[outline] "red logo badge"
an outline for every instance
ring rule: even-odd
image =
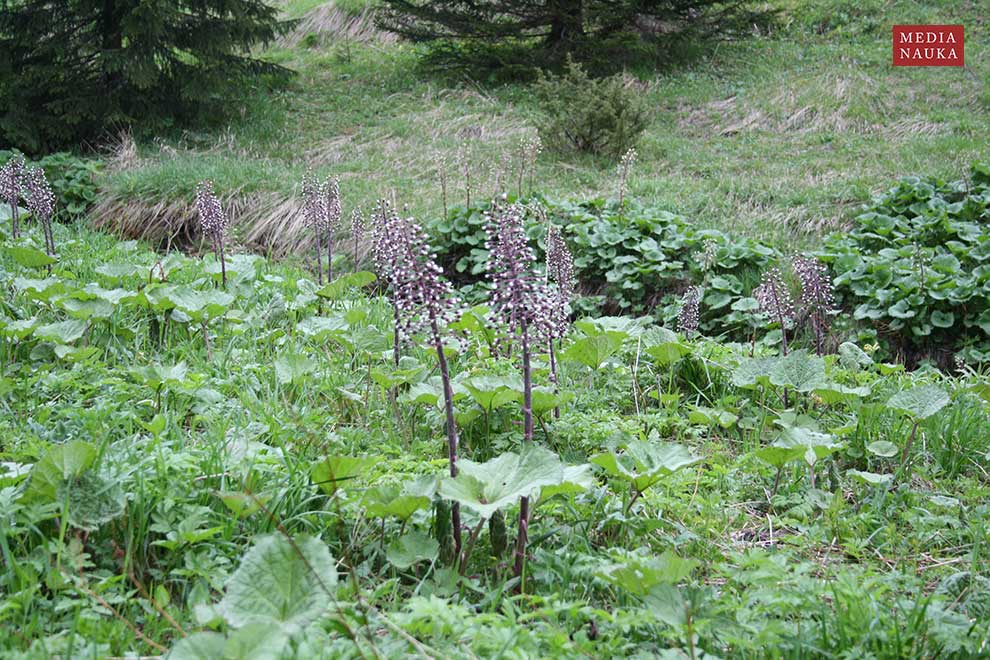
[[[894,25],[893,30],[893,66],[964,66],[964,25]]]

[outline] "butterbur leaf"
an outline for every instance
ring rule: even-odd
[[[799,426],[785,428],[777,440],[769,446],[760,449],[755,452],[758,457],[776,467],[780,467],[791,462],[802,460],[812,466],[819,460],[838,450],[842,447],[842,443],[836,441],[832,435]]]
[[[737,387],[751,387],[758,384],[769,385],[771,376],[781,358],[772,357],[774,358],[750,358],[743,360],[733,372],[731,376],[732,384]]]
[[[899,448],[893,443],[888,441],[880,440],[869,443],[865,448],[872,454],[883,457],[891,457],[896,456],[899,452]]]
[[[905,414],[915,420],[920,420],[930,417],[950,403],[950,397],[945,391],[935,385],[923,385],[896,394],[887,402],[889,407]]]
[[[458,502],[463,506],[471,509],[483,518],[489,519],[495,511],[514,505],[522,496],[533,496],[544,486],[559,485],[564,479],[564,469],[559,459],[554,453],[528,442],[519,454],[508,452],[481,464],[466,459],[459,462],[459,472],[457,477],[443,479],[438,492],[444,498]]]
[[[591,459],[591,463],[598,465],[610,474],[629,481],[636,490],[641,492],[652,486],[679,469],[702,460],[685,447],[678,444],[660,442],[654,433],[649,440],[633,440],[625,444],[625,450],[619,453],[615,450],[597,455]]]
[[[76,319],[65,321],[52,323],[35,328],[34,335],[38,340],[53,342],[63,344],[70,344],[82,337],[89,324],[84,320]]]
[[[315,371],[316,367],[315,362],[306,356],[293,354],[287,354],[276,359],[274,365],[276,376],[279,383],[283,385],[300,382],[304,380],[306,376]]]
[[[5,251],[10,258],[21,266],[28,268],[41,268],[56,263],[56,259],[50,256],[44,252],[33,247],[15,245],[6,247]]]
[[[62,445],[52,446],[45,455],[32,469],[30,479],[24,494],[25,499],[41,499],[54,500],[59,487],[63,482],[79,478],[92,466],[97,456],[97,449],[92,444],[78,440]]]
[[[254,623],[276,623],[288,634],[298,632],[321,617],[331,605],[338,578],[334,561],[326,545],[317,538],[303,535],[291,541],[280,533],[256,537],[254,544],[244,556],[238,568],[227,581],[225,594],[217,608],[232,627],[239,628]]]
[[[461,381],[464,387],[479,406],[485,410],[490,411],[520,398],[520,393],[523,388],[522,378],[516,376],[478,376]]]
[[[810,355],[806,350],[797,350],[778,360],[770,372],[770,381],[773,385],[790,387],[800,392],[809,392],[826,383],[824,361],[821,357]]]
[[[324,459],[318,461],[311,466],[311,478],[326,494],[333,495],[337,489],[351,484],[355,479],[380,460],[376,457],[329,456]]]
[[[658,584],[675,584],[689,576],[699,563],[695,560],[682,558],[668,551],[659,556],[631,552],[627,553],[616,553],[615,558],[619,560],[606,565],[597,573],[599,577],[618,586],[635,595],[643,596]]]
[[[366,271],[359,271],[344,274],[338,277],[317,291],[316,295],[329,300],[338,300],[351,290],[357,288],[362,288],[376,281],[376,274]]]
[[[433,562],[439,555],[439,543],[431,536],[419,531],[412,531],[391,542],[386,551],[386,557],[390,563],[401,570],[407,569],[419,562]]]
[[[853,369],[866,368],[873,364],[872,358],[856,344],[849,342],[843,342],[839,347],[838,351],[841,364],[848,369]]]
[[[872,485],[881,485],[889,482],[893,479],[893,475],[887,474],[879,474],[870,472],[854,470],[846,470],[847,475],[864,483]]]
[[[613,331],[607,331],[600,334],[579,339],[571,344],[561,355],[561,360],[580,363],[594,370],[600,368],[605,361],[621,349],[626,333]]]
[[[395,517],[403,521],[408,520],[416,511],[429,507],[432,500],[428,497],[419,495],[403,494],[397,486],[379,486],[367,490],[362,499],[362,503],[368,516],[378,518]]]
[[[105,479],[91,471],[85,471],[77,477],[63,481],[57,487],[56,500],[61,501],[65,500],[68,504],[68,520],[72,527],[87,531],[94,531],[101,525],[118,517],[124,513],[125,503],[125,496],[118,482]]]

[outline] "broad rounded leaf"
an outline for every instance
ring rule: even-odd
[[[56,263],[56,259],[50,256],[44,252],[35,248],[27,246],[9,246],[4,249],[8,256],[20,265],[29,268],[38,268],[47,266]]]
[[[883,457],[891,457],[896,456],[899,452],[899,448],[894,443],[884,440],[880,440],[869,443],[865,448],[872,454]]]
[[[417,563],[424,561],[430,562],[435,560],[439,555],[439,543],[431,536],[419,531],[412,531],[390,542],[385,554],[388,561],[401,570],[407,569]]]
[[[455,501],[474,511],[483,518],[488,519],[498,510],[512,505],[522,497],[534,495],[541,487],[561,484],[564,478],[564,469],[559,459],[554,453],[528,442],[519,454],[508,452],[481,464],[468,460],[460,460],[458,477],[443,479],[438,492],[442,497]]]
[[[321,617],[332,603],[334,590],[338,579],[335,563],[326,545],[317,538],[304,535],[298,537],[292,542],[280,533],[258,537],[226,584],[226,593],[217,608],[232,627],[239,628],[253,622],[275,622],[289,633],[298,631]]]
[[[888,402],[888,406],[905,414],[914,419],[919,420],[932,416],[948,404],[950,400],[949,394],[935,385],[924,385],[895,394]]]

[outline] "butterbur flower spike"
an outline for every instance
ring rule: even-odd
[[[45,237],[46,253],[50,256],[55,257],[55,247],[52,226],[52,218],[55,208],[56,199],[47,180],[44,170],[38,166],[25,169],[24,180],[28,209],[41,226]],[[50,264],[47,271],[51,272]]]
[[[311,170],[307,170],[302,182],[303,207],[304,219],[316,236],[316,259],[319,285],[323,285],[322,256],[323,252],[322,247],[323,235],[328,231],[328,215],[322,188],[324,187]]]
[[[222,285],[226,287],[227,280],[225,264],[225,238],[229,224],[229,220],[223,209],[220,201],[214,191],[212,181],[206,180],[197,184],[196,203],[200,218],[200,223],[203,233],[210,241],[221,265]]]
[[[697,332],[699,327],[700,315],[701,287],[691,287],[685,293],[683,297],[677,321],[679,330],[689,337]]]
[[[353,245],[353,261],[355,270],[357,270],[359,262],[359,246],[365,235],[366,229],[364,216],[359,208],[352,209],[350,228]]]
[[[788,351],[787,334],[787,325],[795,320],[796,314],[793,300],[785,284],[780,270],[775,267],[768,270],[764,275],[760,284],[754,291],[754,296],[760,306],[760,310],[769,316],[773,322],[780,323],[782,336],[782,353],[786,356]]]
[[[338,178],[334,177],[323,182],[321,190],[326,211],[326,223],[325,227],[327,251],[327,276],[328,282],[333,279],[333,267],[332,262],[336,235],[341,229],[342,209]]]
[[[555,386],[558,382],[556,355],[554,340],[561,341],[569,328],[569,305],[574,293],[574,269],[573,258],[559,228],[550,223],[546,239],[546,270],[548,279],[554,282],[556,288],[552,295],[552,304],[549,321],[548,342],[548,349],[550,361],[550,379]],[[560,407],[554,407],[554,418],[560,418]]]
[[[830,326],[829,319],[835,308],[835,302],[832,282],[828,275],[827,267],[815,258],[803,257],[795,257],[793,261],[793,268],[801,283],[801,299],[802,312],[810,324],[815,337],[817,355],[823,355],[825,340]]]
[[[24,157],[20,155],[14,155],[0,170],[0,199],[11,206],[11,238],[15,239],[19,237],[19,202],[22,192],[25,163]]]

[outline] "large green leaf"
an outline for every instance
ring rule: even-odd
[[[617,561],[605,565],[598,573],[599,577],[620,587],[633,594],[641,596],[645,594],[658,584],[675,584],[687,577],[699,563],[697,560],[681,558],[668,550],[657,557],[647,553],[615,552]]]
[[[797,350],[778,360],[771,370],[770,375],[770,381],[773,385],[790,387],[800,392],[809,392],[826,383],[824,360],[820,357],[811,355],[805,350]]]
[[[65,482],[81,477],[93,464],[97,457],[97,449],[92,444],[79,440],[52,446],[33,468],[24,495],[27,500],[55,500],[59,487]]]
[[[347,485],[381,459],[377,457],[355,457],[332,455],[316,462],[312,465],[310,474],[312,481],[328,494],[332,495],[341,487]]]
[[[561,355],[562,360],[570,362],[578,362],[594,370],[598,369],[610,357],[620,350],[624,340],[627,336],[625,332],[607,331],[596,335],[582,338],[572,343]]]
[[[750,387],[758,384],[769,385],[771,375],[774,371],[780,359],[776,357],[768,358],[748,358],[743,360],[732,373],[731,378],[732,384],[738,387]]]
[[[285,354],[276,359],[274,365],[277,381],[283,385],[301,382],[311,373],[316,370],[316,363],[310,358],[306,356],[297,354]]]
[[[433,562],[439,555],[439,543],[431,536],[422,532],[414,530],[392,541],[387,548],[386,555],[387,560],[401,570],[407,569],[417,563],[424,561]]]
[[[34,331],[34,336],[41,341],[46,341],[64,344],[70,344],[83,336],[89,324],[83,319],[75,319],[38,326]]]
[[[758,457],[776,467],[780,467],[791,462],[802,460],[812,466],[819,460],[838,450],[842,447],[842,443],[837,441],[832,435],[815,430],[800,426],[793,426],[784,429],[776,441],[769,446],[755,451]]]
[[[945,391],[934,385],[923,385],[895,394],[888,402],[888,406],[916,420],[924,419],[933,415],[950,403],[950,397]]]
[[[357,288],[362,288],[376,281],[376,274],[366,271],[359,271],[347,273],[338,277],[317,291],[316,295],[326,299],[335,300],[339,299],[351,290]]]
[[[481,464],[466,459],[459,462],[459,472],[456,478],[446,478],[441,482],[439,493],[442,497],[458,502],[463,506],[471,509],[483,518],[488,519],[497,511],[516,503],[522,496],[534,496],[542,487],[562,484],[564,477],[564,468],[559,459],[555,454],[530,442],[526,444],[519,454],[508,452]]]
[[[240,565],[227,582],[225,595],[217,607],[230,625],[237,628],[256,622],[277,624],[288,633],[297,632],[321,617],[332,603],[338,578],[334,561],[326,545],[317,538],[304,535],[291,540],[277,533],[256,538],[253,546],[244,556]]]
[[[38,268],[47,266],[56,263],[56,259],[42,251],[33,247],[20,245],[5,246],[5,253],[13,260],[21,266],[29,268]]]
[[[485,410],[490,411],[503,405],[520,399],[520,393],[524,387],[521,377],[514,376],[476,376],[462,381],[463,386],[479,406]]]
[[[125,495],[118,482],[106,479],[91,471],[86,471],[78,476],[61,482],[57,488],[56,499],[60,501],[67,497],[68,507],[68,519],[71,526],[83,530],[94,531],[101,525],[123,515],[125,507]]]
[[[427,496],[407,494],[394,484],[367,489],[362,499],[362,503],[368,516],[378,518],[395,517],[403,521],[408,520],[416,511],[430,507],[431,499]]]
[[[654,432],[648,440],[637,439],[626,442],[624,452],[616,449],[592,457],[591,462],[601,467],[610,474],[629,481],[636,490],[641,492],[654,485],[682,467],[688,466],[701,460],[687,448],[679,444],[660,442],[658,437]]]

